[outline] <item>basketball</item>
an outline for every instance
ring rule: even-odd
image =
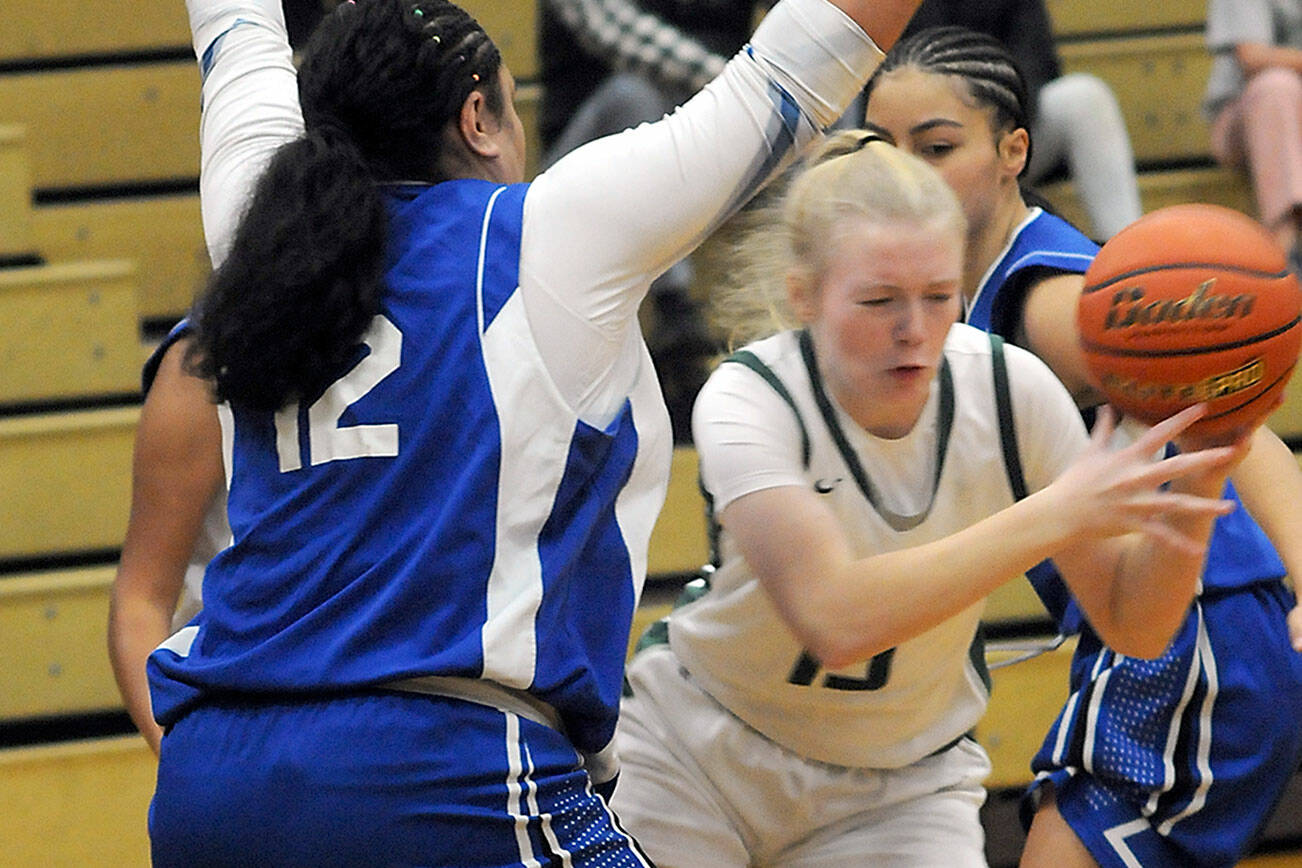
[[[1106,242],[1088,270],[1078,308],[1078,325],[1085,361],[1099,389],[1119,412],[1153,424],[1197,402],[1209,402],[1209,413],[1188,430],[1212,440],[1228,440],[1258,424],[1281,403],[1302,343],[1302,287],[1288,268],[1285,255],[1265,229],[1246,215],[1217,205],[1188,204],[1159,209],[1134,222]]]

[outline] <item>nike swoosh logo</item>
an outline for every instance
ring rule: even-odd
[[[820,494],[824,494],[832,492],[837,484],[844,480],[839,477],[831,480],[823,479],[816,480],[813,486],[814,490]]]

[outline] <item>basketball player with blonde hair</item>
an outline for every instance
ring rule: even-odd
[[[967,734],[986,708],[989,690],[976,629],[987,594],[1051,554],[1103,634],[1133,655],[1159,654],[1193,596],[1211,522],[1228,507],[1215,498],[1242,447],[1199,451],[1152,464],[1151,452],[1202,414],[1196,407],[1157,426],[1131,449],[1107,451],[1108,420],[1090,440],[1069,394],[1038,358],[955,321],[959,317],[966,221],[956,197],[938,174],[918,159],[854,131],[831,138],[784,194],[781,224],[759,227],[743,246],[759,317],[792,326],[752,342],[718,367],[698,397],[693,419],[703,483],[721,528],[719,564],[705,592],[669,615],[663,643],[648,643],[630,665],[618,741],[625,770],[612,804],[661,868],[766,865],[984,865],[980,808],[989,758]],[[1017,451],[1031,494],[1015,501],[1000,441]]]

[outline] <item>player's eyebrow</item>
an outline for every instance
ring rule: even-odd
[[[936,128],[943,127],[961,128],[963,125],[959,121],[944,117],[939,117],[926,120],[917,124],[910,128],[910,134],[915,135],[926,132]]]

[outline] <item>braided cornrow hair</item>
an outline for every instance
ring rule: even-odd
[[[868,99],[882,75],[903,67],[914,67],[926,72],[960,77],[966,82],[971,94],[978,104],[991,110],[993,114],[992,128],[999,133],[1019,128],[1029,129],[1030,119],[1026,86],[1014,59],[1000,42],[989,35],[960,26],[945,26],[924,29],[897,42],[865,86],[865,94]]]
[[[381,307],[389,216],[378,183],[397,181],[444,181],[443,136],[472,91],[483,93],[488,111],[500,117],[505,106],[498,50],[472,16],[446,0],[359,0],[342,4],[322,21],[305,47],[298,83],[306,133],[278,150],[261,177],[225,262],[215,271],[195,311],[196,336],[187,359],[193,372],[214,381],[217,399],[273,411],[295,400],[312,400],[359,359],[361,339]]]
[[[442,128],[457,116],[467,96],[476,88],[484,94],[487,107],[495,115],[501,114],[505,98],[499,85],[500,52],[478,23],[464,10],[445,0],[364,0],[342,4],[321,23],[307,46],[300,72],[300,99],[307,131],[322,127],[342,131],[356,144],[377,180],[439,180],[437,165]]]

